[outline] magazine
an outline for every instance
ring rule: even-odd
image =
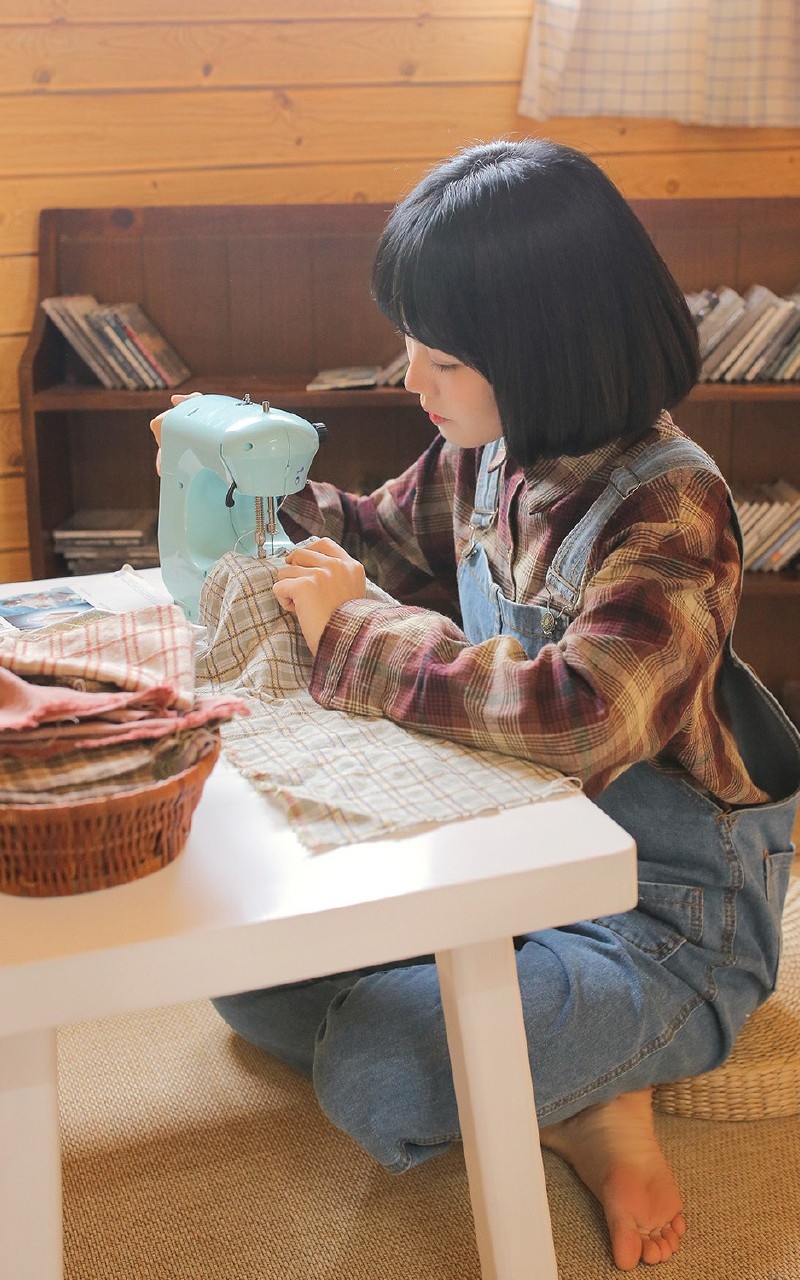
[[[57,623],[64,623],[87,613],[96,611],[96,605],[69,587],[55,587],[33,592],[22,592],[0,598],[0,624],[3,628],[26,631],[34,630]]]

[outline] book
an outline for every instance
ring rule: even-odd
[[[190,378],[193,372],[137,302],[116,303],[110,308],[132,344],[167,389],[176,386]]]
[[[774,372],[781,360],[785,351],[792,340],[800,331],[800,293],[793,293],[788,299],[794,304],[787,313],[782,323],[760,356],[747,372],[746,381],[773,381]]]
[[[126,389],[141,389],[144,385],[137,369],[124,347],[112,333],[110,325],[102,315],[99,308],[86,313],[86,320],[93,330],[97,339],[104,346],[107,357],[114,360],[122,371]]]
[[[695,320],[698,324],[707,317],[712,310],[718,306],[720,299],[718,294],[708,288],[695,292],[689,292],[684,295],[689,310]]]
[[[773,501],[773,505],[781,512],[780,517],[773,522],[767,534],[763,536],[759,553],[752,567],[760,567],[759,561],[767,559],[772,553],[778,541],[782,541],[786,533],[792,529],[800,516],[800,490],[786,480],[779,479],[767,486]]]
[[[790,381],[795,379],[800,369],[800,334],[798,334],[785,352],[775,375],[776,380],[783,381]]]
[[[701,381],[715,381],[720,379],[725,372],[735,361],[753,337],[754,327],[777,302],[779,298],[763,285],[752,285],[743,295],[745,304],[744,311],[725,337],[715,348],[704,362],[701,372]]]
[[[97,300],[89,295],[74,295],[68,298],[64,297],[45,298],[41,302],[42,308],[66,339],[72,348],[106,389],[125,389],[125,379],[120,369],[108,359],[104,348],[100,348],[96,337],[84,318],[86,311],[97,305]]]
[[[800,512],[798,512],[783,531],[773,539],[769,547],[758,556],[751,566],[753,571],[779,571],[787,565],[800,548]]]
[[[376,385],[398,386],[402,384],[409,366],[409,358],[405,349],[381,370],[376,379]]]
[[[192,375],[190,369],[137,303],[100,304],[93,295],[63,295],[42,300],[41,305],[79,356],[107,389],[165,389],[178,385]]]
[[[346,366],[320,370],[305,388],[310,391],[319,390],[373,387],[377,385],[377,377],[381,370],[381,366],[376,365],[368,366]]]
[[[144,358],[125,332],[112,307],[102,306],[87,315],[89,322],[103,341],[110,343],[117,358],[133,380],[133,386],[150,389],[166,389],[166,383],[155,372],[153,368]]]
[[[776,534],[786,523],[787,518],[791,513],[798,495],[791,486],[786,486],[785,481],[757,486],[769,500],[769,506],[744,537],[744,547],[743,568],[747,571],[751,570],[758,559],[771,546]]]
[[[698,323],[698,339],[701,357],[704,361],[724,338],[743,313],[745,305],[744,299],[736,290],[722,284],[713,292],[718,302]]]
[[[724,375],[724,381],[729,382],[741,381],[768,345],[772,338],[796,309],[792,300],[779,298],[771,308],[767,308],[761,320],[754,327],[749,341],[733,364],[729,366]]]
[[[110,543],[133,544],[144,542],[152,537],[157,524],[157,511],[153,509],[80,509],[53,529],[54,546],[59,549],[69,543],[79,544],[85,547],[90,544],[106,545]]]
[[[732,492],[743,539],[745,538],[754,524],[766,511],[770,504],[769,498],[759,491],[751,488],[745,489],[739,487]]]
[[[769,563],[764,567],[768,570],[777,572],[792,567],[800,556],[800,518],[798,518],[793,528],[786,536],[779,547],[774,549],[770,557]]]
[[[390,385],[398,385],[402,382],[408,367],[408,357],[404,351],[384,366],[372,365],[346,366],[320,370],[306,386],[306,390],[322,390],[372,387]]]

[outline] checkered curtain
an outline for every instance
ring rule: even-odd
[[[800,3],[796,0],[536,0],[519,103],[519,113],[541,119],[556,115],[657,117],[695,124],[747,126],[793,126],[800,123]]]

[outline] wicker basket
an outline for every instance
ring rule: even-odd
[[[182,851],[189,834],[192,817],[206,781],[220,752],[220,739],[196,764],[163,781],[151,783],[101,799],[65,801],[61,806],[39,805],[0,806],[0,891],[20,896],[39,897],[70,895],[127,883],[164,867]]]
[[[653,1093],[656,1110],[687,1118],[738,1121],[784,1118],[800,1114],[800,878],[792,877],[783,911],[783,949],[776,990],[748,1019],[728,1059],[718,1068],[699,1076],[657,1086]]]

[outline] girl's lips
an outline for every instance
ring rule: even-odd
[[[435,426],[439,426],[448,420],[446,418],[436,414],[428,411],[428,415],[431,420]]]

